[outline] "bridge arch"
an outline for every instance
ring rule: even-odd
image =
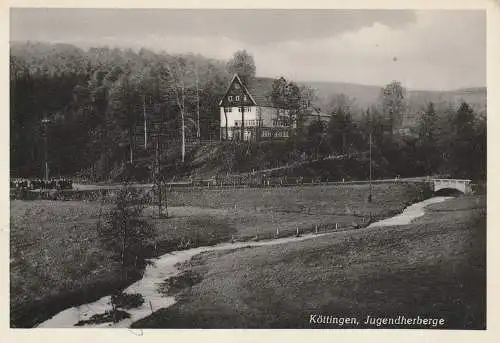
[[[455,188],[442,188],[434,192],[434,195],[437,196],[450,196],[454,197],[462,195],[466,194],[465,193]]]
[[[455,179],[432,179],[434,193],[442,195],[449,194],[471,194],[471,180]]]

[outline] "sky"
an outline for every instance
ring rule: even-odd
[[[479,10],[344,10],[332,9],[310,10],[276,10],[264,9],[230,10],[208,9],[183,10],[179,9],[76,9],[12,8],[10,15],[11,41],[37,41],[70,43],[84,48],[103,45],[138,49],[143,47],[156,51],[165,51],[169,53],[198,53],[208,57],[228,60],[236,50],[245,49],[254,56],[258,76],[277,77],[281,76],[297,81],[336,81],[380,86],[397,79],[410,89],[446,90],[486,86],[486,13]]]

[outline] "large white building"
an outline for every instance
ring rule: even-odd
[[[248,86],[245,86],[237,74],[235,74],[232,79],[223,98],[219,101],[220,113],[220,139],[224,140],[241,139],[242,131],[242,120],[244,120],[243,136],[243,140],[267,139],[275,139],[286,138],[290,135],[290,130],[296,128],[296,121],[290,123],[290,118],[287,110],[273,106],[271,95],[274,79],[268,78],[254,78]],[[320,120],[324,122],[328,122],[331,116],[327,114],[321,113],[319,109],[309,106],[305,112],[301,114],[304,125],[308,125],[315,120]]]
[[[255,78],[247,89],[237,74],[235,74],[232,79],[224,96],[219,103],[220,111],[220,136],[221,140],[241,139],[241,132],[242,120],[244,120],[244,129],[243,140],[255,140],[258,134],[260,139],[281,138],[288,137],[290,128],[287,110],[277,108],[273,107],[270,94],[271,94],[273,79],[263,78]],[[292,123],[292,128],[296,125]]]

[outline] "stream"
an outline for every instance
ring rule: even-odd
[[[200,247],[168,253],[151,260],[152,264],[146,267],[142,279],[127,287],[123,292],[131,294],[140,293],[144,299],[144,303],[140,307],[124,310],[130,314],[130,318],[124,319],[116,323],[88,324],[83,328],[128,328],[134,322],[151,315],[154,311],[172,306],[176,301],[174,296],[166,296],[159,291],[159,286],[167,279],[177,275],[181,272],[175,265],[188,261],[194,256],[204,252],[236,249],[246,247],[253,247],[282,244],[310,239],[317,239],[323,236],[336,234],[336,231],[317,234],[305,234],[299,237],[293,236],[271,240],[248,242],[223,243],[213,246]],[[39,328],[66,328],[73,327],[80,321],[89,319],[95,314],[101,314],[111,309],[111,296],[106,296],[94,302],[70,308],[58,313],[50,319],[38,325]],[[442,202],[453,197],[433,197],[407,207],[401,214],[370,224],[368,228],[410,224],[412,220],[424,215],[424,207],[431,204]]]

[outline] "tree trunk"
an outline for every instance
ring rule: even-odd
[[[230,139],[228,137],[228,122],[227,113],[225,109],[224,108],[225,122],[225,140],[226,140]]]
[[[262,129],[261,128],[262,112],[260,108],[261,107],[256,107],[257,114],[257,118],[256,135],[256,140],[259,141],[261,140]]]
[[[243,99],[244,93],[242,90],[240,106],[241,108],[241,116],[242,120],[241,127],[241,139],[242,141],[246,140],[244,138],[245,131],[244,114],[245,107],[244,109]],[[241,88],[243,88],[242,86]]]
[[[200,128],[200,115],[199,96],[199,89],[198,74],[196,72],[196,85],[197,103],[197,137],[199,140],[201,135]]]
[[[123,232],[122,233],[122,245],[121,258],[122,276],[122,281],[126,280],[125,267],[125,258],[126,240],[126,228],[122,228]]]
[[[132,127],[129,127],[129,144],[130,164],[134,163],[133,162],[133,131]]]
[[[181,133],[182,145],[181,150],[182,160],[183,164],[185,160],[185,125],[184,110],[181,110],[181,119],[182,123],[181,125],[182,129]]]

